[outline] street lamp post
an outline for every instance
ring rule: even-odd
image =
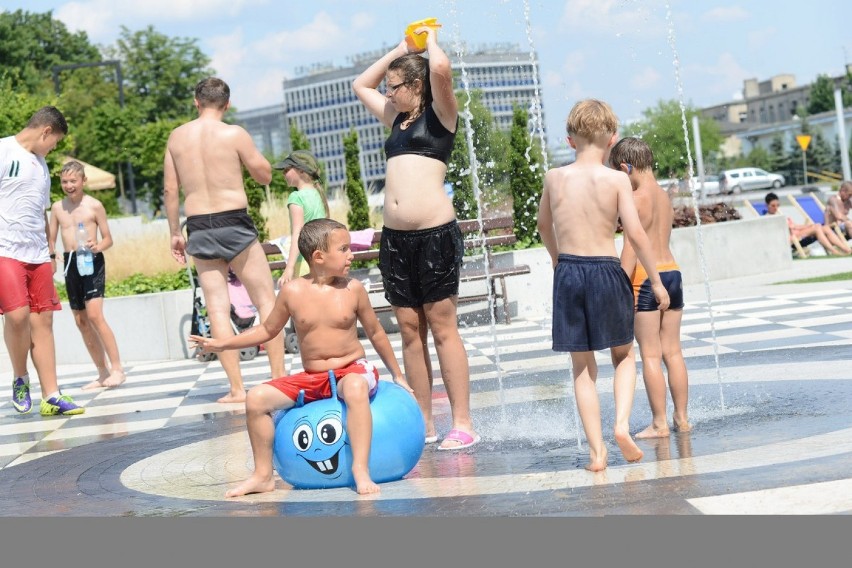
[[[116,60],[106,60],[108,61],[58,65],[52,67],[53,79],[55,91],[58,97],[60,93],[60,71],[65,70],[71,70],[80,68],[104,66],[110,66],[114,67],[119,91],[119,105],[122,110],[124,107],[124,102],[123,79],[121,71],[120,61]],[[128,180],[128,190],[132,214],[137,214],[136,194],[134,176],[131,161],[128,159],[126,163],[127,176]]]

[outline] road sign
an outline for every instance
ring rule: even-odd
[[[797,135],[796,138],[802,150],[806,151],[811,140],[811,135]]]

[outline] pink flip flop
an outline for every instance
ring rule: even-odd
[[[472,436],[458,429],[452,429],[443,440],[448,440],[460,442],[461,444],[450,447],[443,447],[439,446],[437,450],[448,451],[457,450],[470,447],[478,443],[481,439],[479,435]]]

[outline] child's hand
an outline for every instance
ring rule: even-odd
[[[665,311],[668,307],[670,303],[669,295],[667,291],[664,286],[660,283],[652,286],[653,291],[660,311]]]
[[[190,335],[188,340],[191,348],[201,348],[205,352],[220,352],[224,350],[217,344],[217,341],[212,338],[194,335]]]
[[[403,375],[398,375],[393,378],[393,382],[403,388],[407,391],[413,396],[414,392],[413,390],[407,382]]]

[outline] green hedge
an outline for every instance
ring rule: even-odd
[[[153,276],[146,276],[138,273],[120,281],[107,281],[105,293],[107,297],[126,296],[178,290],[190,288],[189,277],[185,268],[171,273],[163,273]],[[61,300],[67,301],[67,294],[64,283],[57,283],[57,291]]]

